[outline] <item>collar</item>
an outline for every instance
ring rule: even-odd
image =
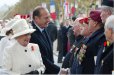
[[[98,35],[99,34],[104,33],[104,28],[102,26],[101,28],[97,30],[93,33],[91,35],[89,38],[92,38]]]
[[[44,28],[39,27],[38,23],[37,25],[36,22],[33,21],[37,28],[42,32],[44,29]]]

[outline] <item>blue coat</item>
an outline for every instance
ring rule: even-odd
[[[35,29],[37,30],[33,33],[32,33],[30,42],[38,44],[38,45],[40,49],[41,54],[43,62],[46,68],[45,74],[57,74],[59,72],[60,68],[54,64],[53,53],[51,41],[46,30],[45,31],[46,36],[44,36],[41,32],[36,26],[33,21],[32,24],[32,25],[34,29]]]

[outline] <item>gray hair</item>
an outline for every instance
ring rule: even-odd
[[[101,5],[101,9],[104,10],[111,12],[112,15],[114,15],[114,8],[112,7],[103,5],[102,7]]]
[[[113,33],[114,31],[114,15],[109,16],[106,20],[105,27],[105,29],[108,28],[112,29]]]

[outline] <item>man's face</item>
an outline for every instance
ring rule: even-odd
[[[50,22],[50,15],[48,11],[44,9],[40,11],[40,17],[37,17],[35,21],[36,21],[36,22],[39,26],[39,27],[43,28],[47,27],[49,22]]]
[[[111,43],[112,39],[112,34],[111,29],[105,28],[105,32],[106,40],[110,41]]]
[[[89,31],[89,25],[88,24],[84,24],[83,27],[82,32],[81,30],[81,35],[85,36],[89,36],[90,32]]]
[[[73,25],[73,31],[75,36],[78,36],[80,33],[80,26],[79,25],[75,25],[74,27]]]
[[[111,13],[105,9],[102,9],[101,13],[100,17],[101,16],[102,23],[105,23],[107,18],[111,15]]]
[[[88,28],[90,32],[91,34],[94,30],[95,21],[93,21],[90,17],[89,19],[89,26]]]

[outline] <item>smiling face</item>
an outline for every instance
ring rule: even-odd
[[[26,35],[22,35],[16,38],[16,39],[19,43],[21,45],[25,47],[27,46],[30,40],[31,36],[31,34],[24,34]]]
[[[48,11],[49,10],[43,9],[41,10],[40,11],[40,16],[35,16],[35,21],[38,26],[39,24],[39,27],[43,28],[47,27],[49,22],[50,22],[50,15]]]

